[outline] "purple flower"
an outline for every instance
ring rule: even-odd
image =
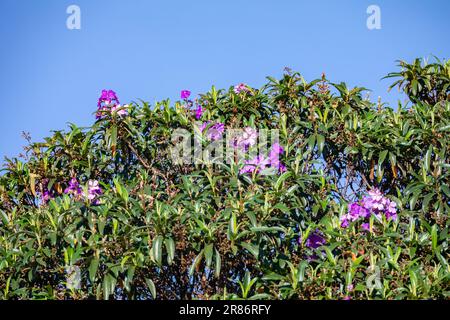
[[[349,219],[347,214],[345,215],[343,215],[340,219],[341,224],[341,228],[347,228],[349,225]]]
[[[386,215],[395,216],[397,212],[396,208],[397,204],[394,201],[388,200],[388,202],[386,206]]]
[[[88,185],[88,190],[87,198],[92,204],[97,205],[100,203],[98,197],[100,195],[103,193],[98,181],[96,180],[89,180]]]
[[[279,172],[285,172],[286,168],[284,164],[281,163],[279,159],[279,155],[283,153],[284,149],[276,142],[272,147],[267,158],[260,155],[250,160],[244,161],[245,165],[240,171],[241,174],[246,173],[251,173],[255,171],[258,172],[265,169],[267,167],[275,168]]]
[[[239,84],[234,87],[234,91],[237,95],[238,94],[242,92],[249,92],[249,89],[246,84],[242,83]]]
[[[208,135],[209,139],[213,141],[218,140],[222,137],[223,133],[224,133],[225,127],[223,123],[216,123],[218,124],[214,124],[208,131]]]
[[[351,221],[355,221],[360,218],[366,218],[370,217],[370,211],[357,203],[351,203],[349,207],[349,217]]]
[[[249,127],[245,127],[247,128],[244,128],[242,136],[238,137],[236,145],[246,150],[247,148],[252,146],[256,144],[258,135],[257,131],[253,128]]]
[[[104,110],[105,111],[111,111],[112,108],[118,105],[120,105],[120,103],[116,94],[113,90],[102,90],[102,92],[97,104],[98,108],[97,115],[96,113],[96,118],[98,119],[102,118]]]
[[[192,93],[188,90],[182,90],[180,95],[181,97],[181,99],[185,100],[189,98],[191,94]]]
[[[47,190],[45,190],[42,194],[42,199],[44,203],[46,203],[52,199],[53,199],[53,197],[49,191]]]
[[[49,179],[46,178],[41,181],[42,187],[42,194],[41,192],[42,202],[45,204],[49,201],[54,198],[54,193],[53,191],[48,189]]]
[[[364,196],[360,202],[356,202],[349,205],[349,210],[347,214],[341,217],[341,227],[345,228],[349,226],[349,222],[360,220],[365,220],[369,219],[371,215],[374,215],[377,219],[381,219],[384,214],[387,220],[397,220],[397,214],[396,203],[392,201],[383,195],[379,189],[373,189],[369,191],[367,196]],[[369,225],[367,221],[361,225],[362,229],[369,232]]]
[[[284,149],[278,144],[280,143],[274,143],[272,147],[271,154],[272,155],[279,155],[283,153],[284,151]]]
[[[73,194],[77,196],[82,194],[82,189],[78,182],[76,178],[74,176],[69,182],[69,186],[65,189],[64,193],[67,194]]]
[[[195,111],[195,117],[198,121],[202,116],[203,112],[203,109],[201,105],[198,105],[196,110]]]
[[[109,105],[114,102],[117,104],[119,104],[119,102],[118,98],[116,94],[113,90],[102,90],[101,96],[100,97],[98,101],[98,107],[99,107],[104,103],[105,105]]]
[[[99,187],[99,182],[96,180],[89,180],[88,185],[88,198],[91,200],[97,196],[98,195],[102,194],[102,190],[100,186]]]
[[[244,162],[245,164],[241,170],[240,169],[240,174],[249,173],[253,173],[254,171],[259,172],[260,170],[264,170],[266,167],[270,165],[268,159],[261,156],[257,156],[251,160],[247,160]]]
[[[307,247],[315,249],[325,244],[326,242],[325,238],[323,236],[322,232],[319,231],[321,230],[316,229],[314,232],[310,233],[305,243],[305,244]]]
[[[384,198],[383,195],[380,190],[375,188],[375,189],[370,190],[368,193],[371,198],[376,202],[378,202],[382,200]]]
[[[279,157],[284,151],[284,149],[277,143],[275,143],[272,147],[272,148],[269,154],[269,160],[271,167],[275,168],[279,171],[282,172],[286,171],[286,169],[285,165],[280,162]]]
[[[383,215],[389,220],[395,220],[397,217],[396,203],[387,198],[382,194],[380,190],[376,189],[368,191],[369,197],[364,197],[363,201],[363,205],[369,210],[371,210],[374,215],[379,218]]]
[[[393,213],[389,211],[386,211],[385,214],[387,220],[397,220],[398,216],[397,218],[397,213],[395,212]]]
[[[215,141],[221,139],[225,130],[225,127],[223,123],[217,123],[213,125],[212,125],[207,131],[206,137],[211,141]],[[207,121],[202,124],[199,129],[202,133],[205,130],[210,123],[210,121]]]
[[[209,121],[205,121],[207,122],[203,122],[202,124],[199,128],[200,132],[203,132],[206,128],[211,122]]]

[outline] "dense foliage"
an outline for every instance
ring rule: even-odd
[[[388,76],[399,80],[394,84],[406,93],[411,102],[393,109],[365,98],[365,88],[348,89],[345,83],[331,84],[325,77],[309,82],[287,68],[280,80],[268,78],[268,83],[259,90],[241,84],[226,90],[212,90],[191,101],[187,90],[182,92],[182,100],[173,105],[167,100],[152,106],[144,102],[120,106],[114,91],[104,91],[99,101],[96,121],[90,129],[71,125],[67,131],[56,131],[42,143],[29,143],[23,157],[7,159],[0,181],[0,297],[7,299],[112,299],[365,299],[370,298],[393,299],[448,298],[450,294],[449,258],[450,166],[450,62],[429,63],[417,60],[412,64],[400,62],[401,70]],[[175,164],[169,154],[174,130],[182,128],[194,133],[195,121],[203,121],[202,131],[215,126],[215,135],[232,128],[279,129],[278,163],[268,160],[275,174],[261,174],[263,168],[243,169],[246,163],[216,164]],[[80,286],[67,286],[73,278],[68,270],[80,270]],[[205,145],[216,138],[212,134],[201,141]]]

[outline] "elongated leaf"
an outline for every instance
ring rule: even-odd
[[[211,265],[213,254],[213,245],[211,242],[210,244],[206,245],[204,249],[205,260],[206,262],[207,267],[210,267]]]
[[[172,238],[169,238],[165,239],[165,245],[167,252],[167,254],[168,264],[171,265],[174,259],[175,255],[175,243],[173,239]]]
[[[162,247],[163,237],[159,235],[154,239],[153,244],[152,250],[153,256],[154,259],[157,264],[160,265],[162,264]]]
[[[91,283],[94,283],[97,271],[99,264],[99,259],[95,258],[94,257],[91,261],[89,268],[89,278]]]

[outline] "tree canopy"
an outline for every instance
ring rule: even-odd
[[[29,142],[22,157],[7,159],[0,180],[0,298],[9,299],[360,299],[380,298],[387,299],[448,298],[450,293],[448,236],[450,204],[449,154],[450,110],[450,63],[446,61],[425,62],[417,58],[412,64],[401,61],[399,71],[388,75],[411,101],[392,108],[384,104],[371,102],[364,87],[348,88],[345,83],[332,83],[324,76],[308,83],[299,73],[286,69],[280,79],[271,78],[259,89],[242,84],[219,90],[215,88],[191,100],[190,92],[183,89],[180,100],[172,105],[168,99],[152,105],[142,101],[121,105],[115,91],[104,89],[98,102],[95,123],[88,129],[71,124],[67,130],[55,131],[41,142]],[[237,161],[177,163],[173,158],[174,132],[180,128],[197,136],[203,148],[219,140],[231,129],[243,129],[233,147],[248,150],[262,143],[261,131],[278,132],[278,139],[264,155]]]

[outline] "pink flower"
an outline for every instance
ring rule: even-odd
[[[380,190],[375,188],[375,189],[370,190],[368,193],[371,198],[375,201],[377,202],[382,200],[383,199],[383,195]]]
[[[103,193],[98,181],[96,180],[89,180],[88,183],[88,190],[87,199],[92,202],[91,203],[95,205],[99,204],[99,200],[98,197],[99,196]]]
[[[210,128],[208,131],[208,137],[211,141],[215,141],[221,139],[224,132],[225,128],[223,123],[217,123],[210,127]]]
[[[234,91],[237,95],[238,94],[242,92],[248,92],[250,91],[246,84],[242,83],[239,84],[234,87]]]
[[[120,106],[120,103],[116,94],[113,90],[102,90],[102,92],[97,104],[98,108],[96,115],[96,118],[99,119],[103,117],[105,111],[112,111],[112,109],[118,107],[116,106]]]
[[[284,151],[284,149],[277,143],[275,143],[272,147],[272,148],[269,154],[269,160],[271,167],[278,169],[278,171],[282,172],[286,171],[286,169],[285,165],[280,162],[279,157]]]
[[[237,146],[246,149],[256,144],[257,140],[258,134],[256,130],[250,127],[245,127],[244,130],[243,135],[237,139]]]
[[[201,105],[198,105],[197,109],[195,111],[195,117],[198,121],[202,116],[203,112],[203,109]]]
[[[210,141],[214,141],[218,140],[222,137],[225,130],[225,127],[223,123],[217,123],[213,125],[207,130],[206,136]],[[199,128],[201,132],[203,132],[211,122],[207,121],[202,124]]]
[[[191,94],[192,93],[188,90],[182,90],[180,95],[181,97],[181,99],[185,100],[189,98]]]
[[[253,173],[254,171],[258,172],[261,170],[263,170],[270,165],[269,161],[268,159],[261,156],[257,156],[251,160],[247,160],[246,159],[245,164],[241,170],[240,169],[240,174],[249,173]]]
[[[349,219],[347,214],[345,215],[343,215],[340,219],[341,224],[341,228],[347,228],[349,225]]]
[[[119,104],[120,105],[115,105],[111,107],[111,112],[116,113],[120,116],[124,116],[128,115],[128,111],[127,110],[129,107],[129,105],[126,105],[122,106]]]
[[[98,101],[98,107],[99,107],[103,104],[108,105],[115,102],[115,103],[119,104],[119,102],[118,98],[116,94],[113,90],[107,90],[103,89],[100,97]]]
[[[269,154],[269,157],[264,157],[260,155],[250,160],[244,161],[245,165],[243,167],[240,171],[241,174],[246,173],[250,173],[254,171],[258,172],[265,169],[267,167],[278,169],[276,170],[281,173],[286,171],[285,165],[281,163],[279,159],[279,155],[285,151],[278,143],[275,143],[272,148]]]

